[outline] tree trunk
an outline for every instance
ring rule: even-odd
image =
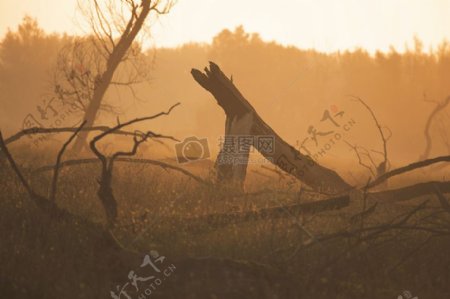
[[[267,138],[266,141],[272,140],[272,144],[267,148],[258,143],[255,147],[265,158],[285,171],[311,187],[315,190],[333,193],[340,193],[350,190],[351,186],[347,183],[334,171],[324,167],[314,162],[311,157],[302,154],[286,142],[268,125],[262,120],[255,110],[234,85],[232,81],[228,79],[216,64],[210,61],[210,68],[205,68],[205,74],[196,69],[192,69],[191,74],[197,82],[214,96],[218,103],[224,110],[227,116],[225,136],[233,138],[237,135],[250,135],[254,137],[263,136]],[[221,165],[219,159],[225,154],[222,148],[216,163],[219,181],[232,180],[237,184],[242,185],[245,178],[247,163],[238,165],[232,161],[226,164]],[[244,153],[243,156],[248,158],[248,153]]]
[[[137,11],[133,11],[131,16],[117,44],[113,45],[111,53],[107,58],[106,69],[102,74],[97,77],[94,86],[93,96],[85,112],[84,119],[88,128],[93,126],[103,99],[112,80],[115,72],[118,66],[125,56],[141,29],[151,9],[151,1],[142,1],[142,8],[139,15],[134,15]],[[83,147],[87,145],[86,141],[88,133],[87,131],[81,131],[73,147],[74,152],[79,152]]]
[[[94,126],[94,123],[99,110],[103,99],[110,82],[111,82],[114,70],[111,70],[112,74],[106,77],[106,73],[100,78],[109,77],[111,78],[107,80],[98,79],[95,85],[94,90],[93,98],[89,103],[85,112],[84,118],[86,121],[86,127],[90,128]],[[83,131],[79,133],[79,134],[74,144],[73,149],[76,152],[80,152],[87,144],[86,140],[89,133],[89,131]]]
[[[217,178],[218,182],[229,187],[242,191],[246,173],[249,155],[249,148],[244,148],[237,154],[229,154],[222,149],[217,158],[215,165],[217,172]],[[235,115],[231,116],[227,115],[225,127],[225,138],[229,136],[233,138],[238,135],[247,136],[251,134],[251,125],[253,121],[252,114],[249,113],[242,116]]]

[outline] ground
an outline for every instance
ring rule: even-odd
[[[450,213],[439,210],[439,201],[432,195],[396,204],[380,203],[369,213],[360,219],[354,216],[373,204],[369,199],[364,205],[362,195],[346,208],[311,214],[294,214],[287,211],[284,217],[253,217],[228,224],[209,223],[206,215],[235,213],[320,200],[322,196],[303,192],[299,196],[300,184],[291,184],[276,177],[262,179],[250,171],[246,195],[204,186],[181,174],[154,166],[118,163],[114,175],[114,190],[119,206],[118,224],[111,232],[118,243],[112,244],[106,233],[104,212],[96,195],[99,164],[88,164],[63,168],[56,200],[58,206],[74,216],[55,218],[42,212],[29,197],[8,165],[3,163],[1,168],[0,199],[0,232],[1,236],[0,259],[0,287],[4,298],[111,298],[111,291],[130,282],[128,275],[132,270],[139,274],[146,254],[157,253],[165,258],[160,265],[162,283],[151,290],[147,282],[138,281],[139,291],[130,286],[129,293],[132,298],[389,298],[407,298],[408,293],[419,298],[450,298]],[[50,173],[30,171],[46,163],[45,159],[28,161],[22,160],[24,172],[39,193],[46,194],[50,181]],[[190,167],[192,171],[206,178],[210,174],[209,169]],[[404,223],[401,229],[394,227],[396,223]],[[390,227],[370,228],[390,223]]]

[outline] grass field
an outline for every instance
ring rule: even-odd
[[[118,225],[111,230],[120,245],[116,246],[104,238],[106,220],[102,206],[96,195],[100,165],[95,163],[62,168],[56,200],[57,206],[75,216],[68,218],[56,218],[42,212],[29,197],[7,163],[3,161],[1,166],[0,201],[0,275],[2,298],[110,298],[116,286],[127,284],[130,270],[138,268],[144,255],[154,250],[166,257],[163,265],[174,267],[162,283],[148,295],[141,288],[129,298],[397,298],[407,291],[419,298],[450,298],[450,213],[441,210],[437,197],[429,196],[394,204],[381,202],[369,213],[360,219],[355,218],[361,211],[372,206],[375,200],[355,193],[349,207],[320,213],[294,214],[287,209],[284,216],[245,219],[237,223],[213,225],[206,220],[206,215],[238,213],[320,200],[324,196],[300,191],[301,185],[268,174],[264,177],[250,170],[246,189],[249,194],[236,194],[227,190],[200,184],[194,180],[176,172],[149,165],[118,163],[115,168],[113,189],[118,203]],[[52,173],[30,171],[52,161],[43,154],[35,160],[17,150],[15,154],[35,190],[41,194],[47,194]],[[197,167],[191,166],[189,170],[205,178],[211,177],[211,163]],[[424,201],[425,206],[412,213]],[[394,226],[401,222],[403,227]],[[127,298],[124,293],[119,298]]]

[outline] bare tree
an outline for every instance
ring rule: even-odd
[[[127,157],[134,156],[137,152],[139,145],[144,142],[149,138],[165,138],[179,141],[171,137],[158,134],[151,131],[141,134],[136,132],[133,138],[134,143],[132,149],[129,151],[122,151],[116,152],[109,157],[106,156],[98,150],[97,145],[99,141],[113,132],[137,122],[154,119],[163,115],[167,115],[180,103],[177,103],[170,108],[167,112],[162,112],[152,116],[135,119],[122,124],[120,124],[108,130],[101,133],[92,139],[90,143],[90,147],[92,151],[98,158],[102,164],[101,178],[98,180],[99,184],[98,196],[105,210],[109,226],[112,227],[116,221],[117,213],[117,205],[112,186],[113,166],[116,159],[120,157]]]
[[[168,13],[174,4],[174,0],[88,0],[84,2],[79,1],[79,6],[89,25],[90,35],[82,38],[75,38],[72,43],[63,49],[59,55],[55,75],[55,92],[60,100],[64,103],[68,103],[83,113],[87,128],[92,127],[100,109],[114,113],[118,113],[117,108],[105,103],[105,95],[110,86],[128,88],[135,95],[132,86],[145,80],[147,69],[138,39],[147,29],[146,22],[150,19]],[[88,131],[82,131],[78,136],[74,146],[74,151],[80,151],[86,144]],[[119,67],[125,70],[118,72]]]

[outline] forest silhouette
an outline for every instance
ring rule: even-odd
[[[128,119],[161,110],[178,101],[182,103],[182,108],[175,112],[172,121],[157,121],[153,126],[178,137],[196,135],[210,138],[213,152],[223,131],[224,116],[214,101],[191,79],[190,68],[203,66],[209,61],[216,62],[234,82],[244,95],[281,136],[293,145],[298,144],[308,135],[307,128],[319,123],[324,110],[334,107],[345,110],[358,124],[352,132],[352,143],[362,144],[368,148],[376,148],[380,141],[373,138],[375,129],[368,114],[361,105],[351,101],[349,96],[356,96],[365,100],[380,117],[380,122],[393,134],[389,142],[391,161],[400,163],[417,159],[425,145],[423,135],[425,123],[433,108],[450,94],[446,80],[450,74],[450,46],[445,40],[436,49],[426,49],[417,37],[403,54],[393,48],[387,53],[377,52],[372,55],[363,49],[330,53],[321,53],[311,49],[301,49],[291,46],[282,46],[275,41],[269,42],[263,41],[257,33],[247,33],[241,25],[233,30],[224,29],[207,44],[192,43],[173,48],[162,48],[143,50],[141,54],[148,64],[148,79],[131,90],[116,90],[114,86],[109,88],[106,101],[112,106],[117,108],[117,113],[102,112],[96,123],[109,124],[117,118]],[[32,115],[43,126],[64,126],[76,124],[81,115],[76,113],[62,121],[39,120],[39,113],[55,96],[54,76],[58,54],[63,47],[74,40],[74,36],[45,33],[34,19],[26,16],[16,30],[9,30],[0,42],[0,122],[9,134],[23,128],[26,117]],[[438,116],[438,120],[433,124],[432,133],[436,140],[433,145],[432,155],[448,153],[448,133],[445,129],[449,124],[449,118],[446,112]],[[342,153],[351,154],[346,146],[341,146]],[[412,142],[416,145],[413,150],[410,146]]]

